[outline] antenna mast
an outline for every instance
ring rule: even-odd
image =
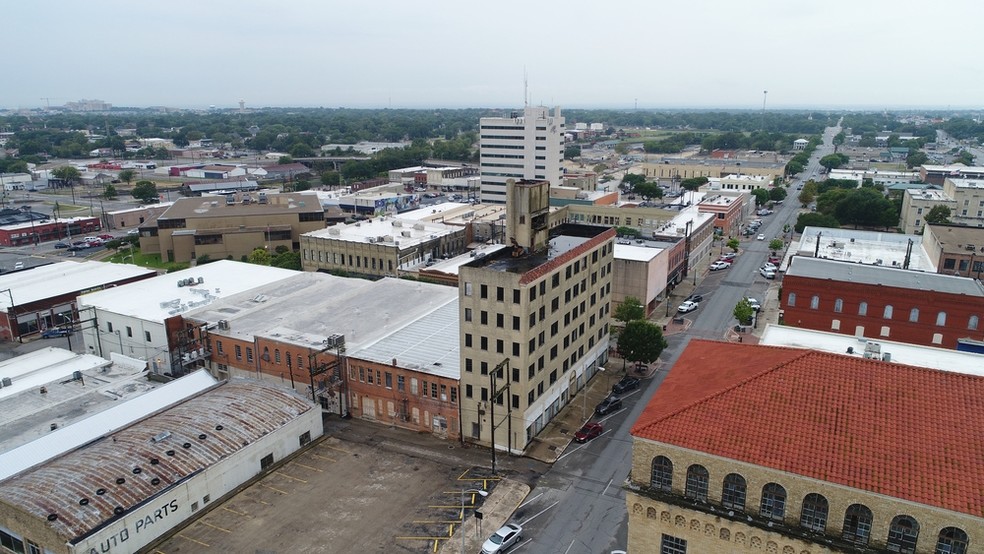
[[[524,66],[524,107],[529,107],[528,94],[528,79],[526,69]]]

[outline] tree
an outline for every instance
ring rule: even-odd
[[[617,235],[621,237],[628,237],[637,238],[641,236],[641,232],[635,228],[624,226],[618,226],[616,230]]]
[[[730,238],[726,244],[727,247],[731,248],[733,252],[737,253],[739,249],[740,243],[740,241],[736,238]]]
[[[157,190],[156,184],[151,181],[145,180],[141,180],[136,183],[131,191],[131,195],[142,203],[149,203],[157,201],[159,198],[159,194]]]
[[[911,149],[906,158],[906,163],[907,167],[911,169],[925,164],[928,162],[928,158],[927,154],[917,150]]]
[[[937,205],[929,210],[924,219],[926,224],[951,224],[949,218],[951,214],[951,210],[948,206],[942,205]]]
[[[638,186],[646,182],[646,179],[644,175],[635,173],[626,173],[621,180],[621,186],[623,190],[630,191],[634,190]]]
[[[570,160],[581,156],[581,147],[577,145],[569,145],[565,147],[564,158]]]
[[[293,163],[293,158],[289,155],[279,156],[278,163],[280,165],[284,165]]]
[[[657,184],[653,182],[645,182],[635,187],[635,191],[648,201],[654,198],[663,198],[663,189]]]
[[[750,303],[747,298],[742,298],[736,305],[732,313],[741,325],[750,325],[754,314],[754,311]]]
[[[111,184],[107,184],[104,189],[104,191],[102,196],[106,199],[111,200],[117,198],[118,194],[117,190],[115,186]]]
[[[309,180],[306,178],[299,178],[294,181],[293,186],[293,190],[296,192],[300,192],[304,191],[309,190],[311,186]]]
[[[815,200],[818,187],[815,181],[809,180],[803,187],[798,197],[799,202],[802,204],[802,207],[806,207]]]
[[[691,178],[685,179],[680,182],[680,186],[686,190],[691,191],[697,191],[702,186],[709,182],[707,177],[695,177]]]
[[[271,256],[267,250],[263,248],[256,248],[247,256],[247,262],[252,264],[259,265],[270,266],[272,260]]]
[[[338,186],[340,183],[340,176],[338,172],[332,171],[327,171],[322,173],[320,177],[320,181],[322,185],[331,188]]]
[[[805,213],[799,215],[795,224],[794,229],[796,233],[802,233],[805,227],[815,227],[840,228],[841,224],[834,216],[817,213]]]
[[[774,253],[780,250],[784,247],[784,241],[779,238],[773,238],[769,243],[769,249]]]
[[[302,270],[300,253],[292,251],[283,247],[278,247],[278,251],[276,255],[271,258],[270,266],[286,269]],[[286,251],[279,251],[283,248]]]
[[[849,157],[841,153],[831,154],[822,157],[819,162],[821,166],[822,166],[829,170],[838,168],[850,162]]]
[[[635,297],[627,296],[616,308],[613,313],[614,319],[626,323],[637,320],[644,320],[646,316],[645,312],[645,308],[639,300]]]
[[[769,191],[763,188],[756,188],[752,190],[752,194],[755,198],[755,202],[756,206],[761,206],[765,204],[769,201],[770,194]]]
[[[962,150],[953,161],[955,163],[961,163],[968,166],[973,166],[975,158],[971,153],[965,150]]]
[[[131,169],[124,169],[118,173],[118,179],[124,182],[129,185],[132,180],[136,177],[136,172]]]
[[[618,337],[618,350],[624,359],[631,362],[649,364],[655,361],[668,344],[662,334],[660,327],[646,320],[637,319],[628,322]]]
[[[774,187],[768,190],[770,200],[777,202],[782,201],[787,197],[787,192],[784,188],[780,187]]]

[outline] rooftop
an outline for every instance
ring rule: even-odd
[[[254,193],[236,193],[231,195],[234,199],[234,204],[228,204],[226,199],[212,196],[182,198],[178,200],[159,217],[158,222],[169,219],[182,219],[205,218],[229,216],[233,217],[278,214],[292,211],[301,212],[317,212],[324,211],[316,195],[304,193],[282,193],[261,195]],[[263,197],[267,198],[265,204],[259,200]]]
[[[934,224],[927,224],[927,232],[932,234],[936,241],[941,245],[943,252],[967,255],[971,255],[976,250],[979,255],[984,255],[984,229],[980,228],[954,225]]]
[[[171,202],[165,202],[157,204],[149,204],[134,208],[130,208],[119,210],[112,211],[106,212],[111,215],[123,214],[133,212],[141,212],[147,210],[147,209],[164,208],[172,206],[175,203]]]
[[[905,188],[905,194],[911,197],[915,200],[923,200],[936,202],[945,201],[953,202],[953,199],[941,190],[928,188]]]
[[[0,294],[0,308],[7,311],[13,302],[15,307],[50,298],[97,289],[113,282],[156,274],[155,270],[132,265],[114,264],[92,261],[66,261],[35,267],[27,271],[20,271],[0,275],[0,290],[8,289],[10,294]]]
[[[116,508],[126,512],[199,472],[234,454],[314,407],[290,391],[262,383],[233,380],[177,398],[164,408],[136,409],[129,416],[127,425],[112,433],[112,440],[106,435],[0,483],[0,498],[39,519],[49,519],[47,526],[71,542],[78,542],[118,516]],[[168,385],[182,386],[187,377]],[[133,469],[142,468],[140,476]],[[127,404],[140,404],[139,399]]]
[[[940,293],[984,297],[984,287],[976,279],[926,272],[916,271],[881,265],[870,265],[798,256],[791,260],[786,272],[787,277],[794,276],[870,285],[919,290],[930,290]]]
[[[628,243],[624,240],[617,240],[614,246],[614,259],[621,260],[647,262],[655,258],[661,252],[666,248]]]
[[[793,348],[714,342],[695,338],[691,341],[633,427],[633,436],[862,490],[979,517],[984,507],[984,464],[984,443],[977,437],[984,424],[984,410],[978,409],[984,396],[984,377],[913,367],[899,364]]]
[[[113,288],[80,296],[79,306],[93,306],[106,311],[161,323],[167,318],[211,303],[219,299],[258,287],[274,283],[300,273],[292,270],[225,260],[210,263]],[[188,279],[195,279],[195,284],[186,286],[177,284]]]
[[[935,262],[928,257],[922,244],[922,237],[918,235],[818,227],[807,227],[803,230],[798,248],[793,249],[799,257],[812,257],[816,253],[819,258],[868,264],[875,264],[881,259],[880,265],[888,267],[903,267],[911,241],[912,248],[909,254],[909,269],[936,272]],[[816,248],[818,239],[820,243],[819,253]]]
[[[951,178],[947,180],[949,180],[953,183],[955,187],[959,188],[963,188],[984,189],[984,180],[975,179]],[[981,168],[982,172],[984,172],[984,168]]]
[[[984,173],[984,167],[968,166],[962,164],[940,165],[935,165],[925,164],[920,166],[927,171],[936,173],[941,172],[954,174],[967,173]]]
[[[393,364],[399,367],[408,368],[451,379],[460,379],[459,310],[456,296],[454,301],[445,304],[381,338],[377,341],[355,351],[348,350],[349,356],[384,364]]]
[[[484,267],[489,270],[523,274],[552,261],[593,240],[598,239],[608,232],[614,238],[614,229],[597,226],[574,224],[563,224],[551,229],[547,247],[541,251],[528,253],[522,256],[513,256],[512,248],[500,250],[483,257],[477,257],[469,263],[464,265],[471,267]]]
[[[484,257],[495,253],[504,249],[508,249],[507,245],[497,244],[491,244],[477,247],[467,253],[445,260],[435,260],[434,264],[424,269],[431,271],[441,272],[453,275],[457,275],[460,267],[472,261],[477,257]]]
[[[231,296],[189,313],[185,317],[213,324],[221,320],[228,321],[228,329],[210,328],[210,334],[252,340],[254,336],[263,336],[309,348],[320,349],[325,338],[334,334],[345,335],[347,352],[351,355],[450,303],[456,303],[458,293],[457,288],[391,278],[374,281],[341,277],[315,272],[295,272],[293,277]]]
[[[379,242],[399,247],[403,249],[410,248],[438,237],[461,231],[460,227],[400,217],[382,216],[359,222],[343,225],[337,225],[302,234],[307,237],[353,242]],[[383,240],[378,239],[383,236]]]

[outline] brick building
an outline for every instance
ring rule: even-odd
[[[863,358],[798,349],[694,340],[688,345],[632,429],[632,465],[626,498],[628,514],[628,551],[636,553],[688,554],[729,554],[753,552],[784,554],[903,552],[918,554],[979,552],[984,541],[984,464],[984,444],[976,438],[984,420],[984,412],[972,408],[984,395],[984,381],[978,366],[966,370],[975,374],[919,368]]]
[[[984,311],[984,288],[979,281],[968,278],[887,267],[797,256],[792,259],[783,281],[781,302],[783,322],[792,326],[878,339],[882,338],[922,345],[956,348],[958,339],[984,340],[981,322]]]

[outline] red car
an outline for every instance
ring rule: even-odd
[[[601,435],[603,431],[603,426],[599,423],[592,422],[590,423],[586,423],[580,430],[575,433],[574,438],[576,442],[584,443]]]
[[[98,238],[105,240],[112,240],[114,237],[112,235],[106,234],[100,234],[102,235],[98,235]]]

